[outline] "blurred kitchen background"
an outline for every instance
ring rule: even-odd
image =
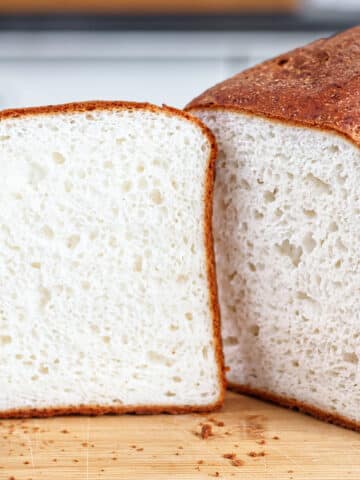
[[[0,108],[4,108],[94,99],[114,99],[147,101],[159,104],[164,103],[181,107],[203,90],[233,74],[262,60],[315,39],[360,23],[360,0],[49,0],[0,0]]]

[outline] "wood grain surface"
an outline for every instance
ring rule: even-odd
[[[214,478],[252,480],[360,480],[360,434],[324,423],[304,415],[233,393],[228,393],[225,407],[222,411],[211,415],[149,416],[60,417],[50,419],[12,420],[0,421],[0,480],[97,480],[180,479],[184,480]],[[201,430],[205,437],[210,428],[203,425],[210,425],[212,435],[202,439]]]
[[[65,12],[78,11],[91,13],[91,11],[114,12],[141,13],[202,13],[238,11],[251,10],[251,11],[262,10],[291,10],[298,4],[298,0],[190,0],[81,0],[0,0],[0,12]]]

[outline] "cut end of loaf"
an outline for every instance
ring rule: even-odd
[[[207,411],[221,403],[223,395],[222,364],[212,249],[211,225],[208,220],[211,204],[215,148],[212,136],[202,124],[188,115],[168,107],[118,102],[91,102],[4,112],[0,114],[0,145],[2,176],[0,180],[0,237],[3,283],[0,289],[0,385],[0,415],[44,415],[60,413],[155,412]]]
[[[320,412],[324,419],[347,419],[348,426],[360,425],[360,352],[359,348],[360,328],[358,313],[360,308],[357,290],[360,279],[359,257],[356,239],[360,236],[359,222],[360,198],[358,194],[360,155],[358,148],[342,136],[314,128],[300,127],[230,110],[206,109],[192,110],[214,131],[219,149],[214,211],[215,248],[223,327],[223,338],[226,364],[231,368],[227,376],[230,383],[250,392],[265,392],[263,396],[275,399],[289,399],[311,413]]]

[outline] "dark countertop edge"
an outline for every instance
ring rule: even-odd
[[[0,31],[221,31],[266,31],[270,32],[275,31],[294,32],[339,31],[353,26],[360,23],[360,11],[346,14],[326,13],[313,15],[289,14],[280,14],[212,15],[145,15],[73,14],[39,14],[17,15],[0,15]]]

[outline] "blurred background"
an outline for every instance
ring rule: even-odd
[[[145,101],[182,107],[190,100],[205,89],[233,74],[262,60],[315,39],[360,23],[360,0],[119,0],[0,0],[0,108],[16,107],[92,99],[115,99]]]

